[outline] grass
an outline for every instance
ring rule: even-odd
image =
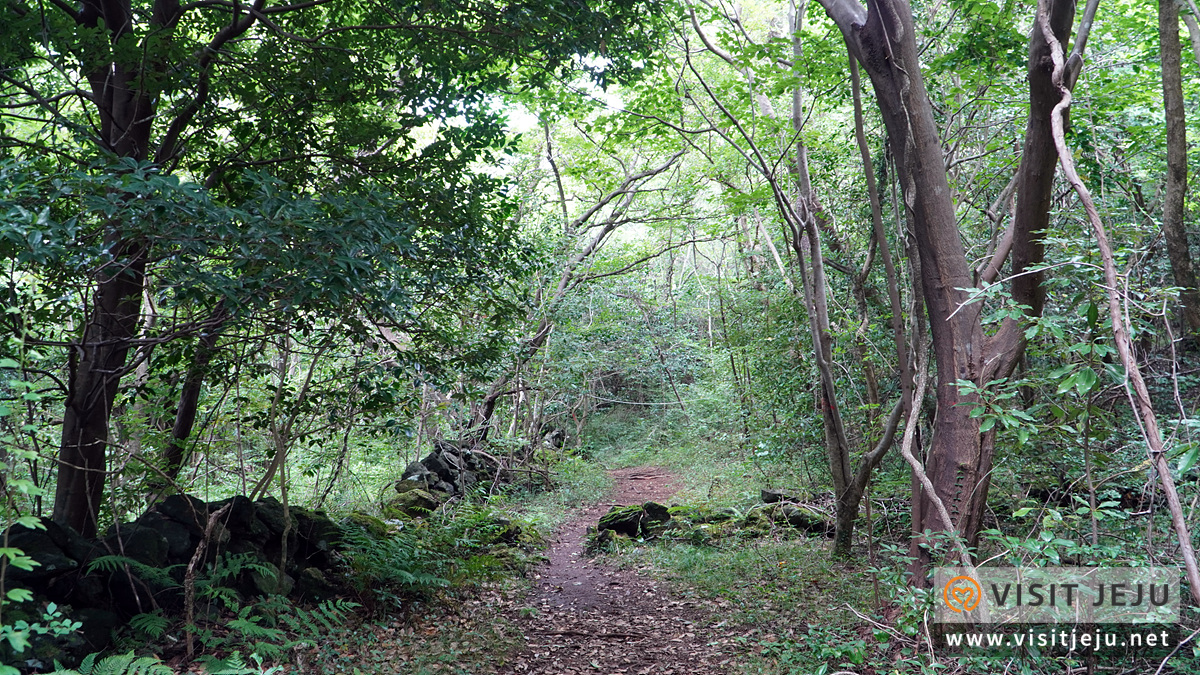
[[[566,520],[581,507],[601,499],[611,490],[612,480],[603,466],[572,455],[566,455],[551,466],[555,488],[548,491],[531,491],[526,489],[514,488],[493,497],[490,502],[494,507],[518,513],[522,519],[532,524],[544,535]]]
[[[643,465],[664,466],[680,476],[683,485],[676,499],[681,503],[699,503],[743,509],[758,501],[760,487],[774,487],[825,489],[817,482],[819,474],[809,470],[803,453],[769,452],[750,446],[740,433],[731,432],[719,409],[695,406],[685,413],[677,408],[657,409],[650,413],[642,409],[621,406],[593,415],[585,430],[584,456],[611,469]]]
[[[771,625],[780,622],[793,625],[811,622],[849,626],[858,621],[846,606],[865,607],[870,605],[871,581],[865,569],[848,567],[845,563],[832,560],[826,540],[800,539],[736,539],[723,546],[696,546],[679,542],[639,548],[613,561],[624,565],[645,566],[658,571],[682,596],[714,601],[714,607],[720,607],[722,617],[735,624]]]
[[[675,594],[704,601],[717,625],[737,628],[742,649],[734,672],[744,675],[824,675],[840,671],[885,673],[897,675],[936,673],[1017,673],[1045,675],[1084,665],[1080,657],[1038,652],[1001,654],[932,652],[926,639],[928,593],[912,587],[904,577],[907,525],[906,499],[882,499],[885,513],[874,513],[876,537],[882,537],[878,568],[873,573],[864,560],[833,561],[828,540],[803,537],[723,540],[711,547],[666,540],[655,545],[627,548],[608,557],[610,564],[640,568],[669,582]],[[694,411],[687,418],[678,410],[656,411],[652,416],[631,408],[616,408],[594,418],[590,423],[587,447],[592,458],[613,468],[648,464],[665,466],[680,475],[685,487],[672,502],[743,508],[759,501],[759,487],[806,488],[815,492],[829,491],[820,478],[822,457],[805,457],[802,452],[780,452],[747,443]],[[906,494],[907,474],[892,467],[877,476],[876,494]],[[1196,672],[1190,653],[1174,659],[1166,673]],[[1098,663],[1117,672],[1125,655],[1102,655]],[[1153,673],[1158,661],[1142,659],[1137,665]],[[876,574],[880,597],[876,603]]]
[[[712,547],[666,541],[654,546],[639,546],[608,558],[615,565],[642,568],[668,581],[677,595],[702,600],[720,626],[754,627],[743,640],[739,671],[748,675],[796,675],[859,667],[871,659],[883,643],[850,608],[871,612],[875,584],[865,566],[832,560],[829,540],[796,536],[783,536],[759,539],[731,539]],[[699,410],[686,417],[678,408],[649,415],[640,410],[618,407],[593,418],[587,429],[587,451],[592,458],[613,468],[643,465],[662,465],[679,475],[684,486],[672,502],[734,507],[742,510],[760,501],[760,487],[823,488],[808,476],[802,457],[747,447],[739,435],[724,429],[718,414],[709,420]]]

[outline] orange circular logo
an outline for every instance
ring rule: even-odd
[[[948,608],[959,613],[972,611],[978,606],[982,598],[982,590],[978,582],[971,577],[963,575],[952,578],[945,586],[943,590],[943,598]]]

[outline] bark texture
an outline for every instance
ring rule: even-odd
[[[926,463],[928,473],[955,523],[943,523],[923,494],[914,500],[914,519],[923,529],[942,530],[957,528],[973,544],[983,515],[992,451],[990,437],[980,436],[978,420],[968,416],[977,396],[959,394],[958,380],[976,381],[983,369],[984,344],[979,305],[964,305],[972,281],[944,167],[940,137],[922,76],[910,8],[904,0],[880,0],[866,14],[857,3],[822,0],[823,6],[840,27],[847,42],[871,80],[894,149],[903,203],[914,232],[921,265],[920,281],[926,304],[937,366],[936,393],[938,416]]]
[[[854,0],[820,0],[872,82],[893,149],[905,215],[916,241],[918,274],[927,312],[936,366],[935,391],[937,410],[923,471],[944,509],[936,508],[922,481],[913,480],[914,553],[925,563],[927,554],[920,548],[923,532],[956,530],[970,547],[976,544],[983,517],[994,450],[994,434],[979,431],[979,420],[969,417],[979,396],[961,391],[960,380],[980,386],[1011,373],[1024,350],[1023,329],[1016,320],[1008,320],[994,336],[984,336],[979,304],[965,305],[972,276],[958,228],[938,131],[922,77],[910,6],[903,0],[878,0],[868,10]],[[1054,68],[1048,40],[1034,30],[1029,46],[1030,114],[1022,159],[1017,178],[1018,194],[1012,231],[1013,271],[1022,274],[1014,280],[1013,295],[1038,317],[1046,299],[1037,268],[1042,262],[1057,155],[1050,120],[1062,97],[1051,77]],[[1055,34],[1065,39],[1074,21],[1074,4],[1067,0],[1053,0],[1051,12]],[[1087,30],[1081,26],[1077,54],[1072,54],[1072,72],[1077,74]],[[1096,6],[1092,1],[1085,13],[1087,28]]]
[[[1053,68],[1049,46],[1039,30],[1031,31],[1029,46],[1028,77],[1030,93],[1029,112],[1020,167],[1018,172],[1011,255],[1011,267],[1013,275],[1012,294],[1016,302],[1030,306],[1030,316],[1041,316],[1046,294],[1042,284],[1044,273],[1036,270],[1044,260],[1044,236],[1048,226],[1057,158],[1051,130],[1050,115],[1061,96],[1051,80]],[[1057,0],[1051,4],[1051,27],[1061,43],[1065,42],[1070,34],[1075,12],[1074,3]]]
[[[1179,32],[1179,7],[1175,0],[1158,0],[1158,10],[1163,96],[1166,126],[1167,166],[1163,197],[1162,227],[1167,247],[1175,284],[1181,288],[1180,296],[1182,319],[1195,340],[1200,340],[1200,293],[1192,264],[1185,222],[1185,199],[1187,187],[1187,147],[1181,61],[1182,53]]]
[[[116,394],[141,314],[141,295],[148,253],[145,245],[127,236],[119,219],[109,223],[106,242],[113,259],[95,275],[96,287],[82,337],[72,350],[59,456],[53,519],[88,537],[94,536],[105,483],[109,423]],[[145,161],[149,154],[154,104],[138,85],[142,73],[127,64],[103,60],[86,74],[100,123],[101,142],[116,155]],[[103,25],[114,45],[133,30],[133,16],[129,2],[84,2],[75,20],[89,29]],[[160,24],[173,20],[179,8],[173,12],[165,5],[155,14]]]

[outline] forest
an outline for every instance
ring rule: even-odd
[[[0,0],[0,674],[768,675],[1200,673],[1200,283],[1200,12],[1194,0],[472,0]],[[993,578],[1035,579],[1153,579],[1169,590],[1172,612],[1007,616]]]

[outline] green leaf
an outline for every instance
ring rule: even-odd
[[[40,518],[31,515],[29,516],[24,516],[17,518],[15,522],[29,529],[34,529],[45,530],[46,528]]]
[[[16,361],[10,358],[0,358],[0,369],[16,369],[20,367],[20,364]]]
[[[996,420],[998,418],[992,417],[988,417],[981,423],[979,431],[982,433],[989,431],[995,426]]]
[[[1181,457],[1178,463],[1177,468],[1181,474],[1189,470],[1195,463],[1198,457],[1200,457],[1200,444],[1193,444],[1191,448]]]
[[[4,634],[4,637],[15,652],[20,653],[31,645],[28,638],[29,634],[28,630],[17,630]]]
[[[1072,375],[1061,382],[1060,382],[1056,392],[1058,394],[1062,394],[1075,387],[1079,373],[1072,374]]]
[[[0,548],[0,556],[9,558],[9,564],[20,569],[28,571],[32,570],[36,566],[40,566],[39,562],[25,555],[21,549],[9,547],[4,548]]]
[[[1098,378],[1094,371],[1089,368],[1079,371],[1075,376],[1076,381],[1075,386],[1077,390],[1081,395],[1085,395],[1093,390],[1098,382]]]
[[[1019,509],[1013,513],[1013,517],[1023,517],[1029,514],[1033,509],[1029,507],[1026,507]]]

